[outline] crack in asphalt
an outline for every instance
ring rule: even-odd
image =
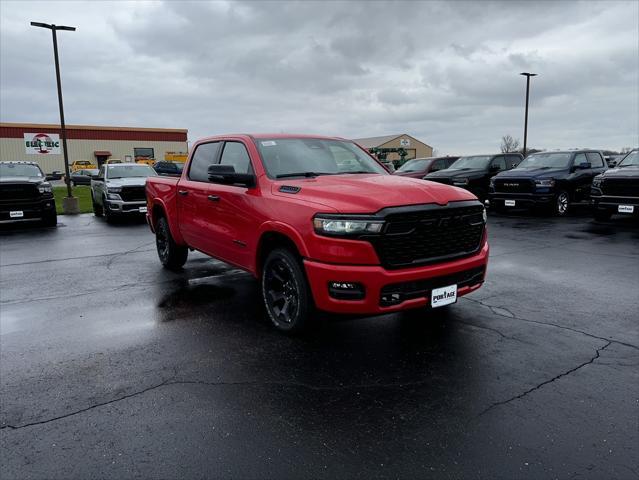
[[[152,245],[156,242],[146,242],[134,248],[111,256],[106,265],[106,270],[110,270],[113,263],[117,258],[133,253],[140,250],[143,247]]]
[[[163,387],[175,385],[200,385],[216,387],[237,386],[277,387],[290,388],[297,388],[320,392],[362,390],[381,388],[401,388],[424,385],[431,380],[425,380],[409,382],[387,383],[380,383],[345,385],[326,386],[309,384],[301,382],[255,381],[230,381],[210,382],[199,380],[173,380],[170,378],[160,383],[129,394],[124,395],[107,401],[97,403],[90,406],[48,419],[26,423],[21,425],[13,425],[9,424],[0,426],[0,430],[19,430],[24,428],[46,424],[67,418],[104,406],[110,405]]]
[[[544,322],[525,318],[515,315],[512,311],[505,307],[501,306],[495,306],[485,303],[484,300],[479,300],[467,297],[463,297],[462,300],[470,301],[481,305],[487,308],[496,315],[506,318],[513,319],[529,323],[553,327],[577,333],[596,339],[621,345],[638,350],[639,350],[639,346],[621,341],[616,339],[602,337],[585,331],[562,325],[550,322]]]
[[[495,328],[464,321],[456,319],[455,322],[480,329],[491,331],[497,334],[502,338],[519,342],[524,343],[522,340],[512,336],[508,336],[499,330]]]
[[[132,251],[111,253],[107,254],[88,255],[82,256],[72,257],[58,258],[43,260],[28,262],[16,263],[4,264],[0,265],[0,268],[8,267],[13,266],[23,266],[66,261],[75,260],[81,260],[94,258],[111,257],[116,257],[127,254],[127,253],[131,253],[141,247],[137,247]],[[153,242],[143,245],[143,246],[152,244]],[[153,249],[149,249],[148,251],[153,251]]]
[[[613,342],[607,340],[605,345],[596,349],[594,356],[587,361],[580,364],[550,379],[540,383],[522,393],[505,400],[493,403],[479,414],[477,418],[482,416],[493,409],[522,398],[535,391],[566,376],[571,374],[586,366],[591,364],[600,357],[600,353],[613,343]]]

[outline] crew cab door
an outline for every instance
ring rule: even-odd
[[[213,255],[230,263],[246,268],[250,268],[254,260],[255,244],[255,229],[260,223],[255,214],[256,210],[255,203],[259,198],[256,188],[248,188],[244,186],[220,184],[211,184],[208,200],[208,208],[212,221],[209,226],[211,233],[207,245]],[[222,148],[219,164],[233,166],[236,173],[245,173],[254,174],[254,170],[247,145],[239,140],[226,140]]]
[[[592,168],[580,168],[581,165],[589,163],[589,161],[585,153],[577,153],[574,158],[571,170],[572,170],[570,177],[573,189],[572,196],[573,201],[580,201],[584,198],[588,198],[593,177],[594,177]]]
[[[216,256],[213,252],[209,252],[209,246],[211,233],[208,226],[214,221],[212,209],[208,198],[212,186],[208,179],[208,166],[218,162],[221,142],[215,141],[198,144],[195,148],[188,166],[188,170],[180,179],[177,184],[177,199],[178,221],[181,233],[186,243],[191,247],[210,254]]]

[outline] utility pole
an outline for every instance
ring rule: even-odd
[[[538,75],[534,73],[523,72],[519,74],[527,77],[526,84],[526,90],[525,113],[524,137],[523,150],[523,156],[526,157],[527,149],[527,136],[528,120],[529,98],[530,82],[530,78]]]
[[[65,173],[65,181],[67,188],[67,197],[63,199],[63,209],[65,214],[75,214],[79,213],[79,207],[77,198],[73,197],[71,187],[70,171],[69,167],[66,130],[65,125],[61,80],[58,51],[57,38],[57,30],[70,31],[75,31],[76,27],[62,26],[37,22],[30,22],[31,26],[45,28],[52,31],[53,46],[57,85],[61,132],[64,159]]]

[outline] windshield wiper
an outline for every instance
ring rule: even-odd
[[[373,174],[378,173],[369,171],[360,170],[358,171],[349,171],[339,172],[339,174]]]
[[[337,173],[325,172],[318,172],[308,171],[306,172],[289,173],[276,175],[277,179],[281,178],[298,177],[302,177],[311,178],[316,177],[322,175],[333,175]]]

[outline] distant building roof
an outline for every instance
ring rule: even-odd
[[[404,134],[397,134],[393,135],[389,135],[383,136],[354,139],[352,140],[364,148],[370,148],[377,147],[381,145],[389,142],[403,135]]]
[[[379,147],[400,137],[407,137],[419,143],[429,147],[431,146],[423,142],[408,134],[403,133],[399,134],[365,138],[353,139],[354,142],[367,149],[375,147]]]

